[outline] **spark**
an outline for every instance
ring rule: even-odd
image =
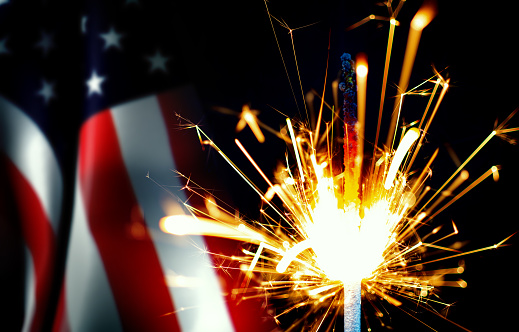
[[[400,165],[411,146],[416,140],[420,135],[419,131],[415,128],[411,128],[406,134],[404,138],[396,151],[389,169],[384,186],[385,189],[388,190],[393,187],[393,183],[397,172],[400,166]]]
[[[247,124],[252,131],[259,143],[263,143],[265,140],[264,136],[257,121],[255,112],[251,111],[248,105],[244,105],[242,109],[241,118],[238,123],[236,128],[238,132],[242,130]]]
[[[407,90],[411,73],[418,48],[419,43],[423,29],[430,23],[436,14],[436,10],[432,4],[426,2],[419,10],[411,22],[411,29],[409,30],[409,34],[399,82],[398,86],[398,90],[402,97],[401,99],[396,99],[394,109],[399,109],[403,101],[404,92]],[[392,116],[387,139],[386,146],[392,146],[394,128],[396,128],[397,120],[397,113],[395,111]]]

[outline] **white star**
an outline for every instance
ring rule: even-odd
[[[138,0],[126,0],[126,5],[128,5],[132,3],[137,4],[139,4]]]
[[[39,42],[34,46],[37,48],[41,48],[43,52],[43,53],[45,57],[53,46],[53,35],[45,32],[41,30],[41,38]]]
[[[0,5],[1,5],[5,4],[9,2],[9,0],[0,0]]]
[[[10,53],[6,46],[7,38],[8,37],[1,39],[0,40],[0,54],[6,54]]]
[[[156,55],[146,57],[146,58],[150,63],[151,67],[150,68],[150,72],[157,70],[167,73],[167,71],[166,62],[170,59],[169,57],[165,57],[161,54],[159,50],[157,50],[155,54]]]
[[[51,100],[49,99],[55,98],[54,89],[54,83],[50,83],[43,79],[42,82],[42,88],[36,93],[41,96],[42,96],[46,105]]]
[[[87,30],[86,24],[87,24],[88,17],[85,15],[84,14],[81,18],[81,32],[82,34],[86,34]]]
[[[94,69],[90,78],[86,83],[88,87],[88,96],[90,96],[95,93],[102,95],[101,84],[106,78],[102,76],[97,76],[97,74],[95,70]]]
[[[102,34],[99,35],[103,40],[104,38],[105,44],[104,48],[105,50],[112,46],[121,49],[120,40],[123,36],[122,34],[118,34],[112,26],[109,32]]]

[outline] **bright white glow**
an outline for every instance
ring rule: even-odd
[[[332,280],[339,280],[346,284],[358,282],[365,278],[370,277],[377,268],[383,261],[383,253],[388,244],[394,240],[392,236],[395,226],[402,217],[391,212],[389,204],[385,199],[379,201],[369,208],[365,209],[364,218],[360,218],[358,208],[354,203],[343,209],[338,208],[338,202],[333,189],[333,179],[323,177],[318,180],[317,189],[318,201],[304,226],[308,239],[299,242],[286,252],[276,268],[279,273],[285,272],[290,263],[296,258],[298,254],[309,248],[315,252],[318,267]]]
[[[303,241],[299,242],[287,251],[276,267],[276,272],[281,273],[285,272],[288,267],[290,264],[296,257],[299,253],[311,247],[311,242],[308,240]]]
[[[264,237],[259,233],[244,224],[235,225],[235,226],[222,223],[211,219],[198,217],[196,218],[186,215],[173,215],[161,219],[159,225],[162,231],[170,234],[182,236],[185,235],[199,235],[216,236],[239,240],[254,243],[265,241]]]
[[[357,66],[356,71],[357,75],[361,77],[366,77],[368,72],[368,69],[366,65],[362,64],[361,64]]]
[[[420,31],[422,30],[431,22],[435,15],[435,10],[431,7],[424,6],[424,7],[419,10],[414,17],[411,23],[411,28],[415,30]]]
[[[396,151],[391,163],[386,179],[384,186],[385,189],[388,190],[393,186],[393,183],[400,165],[408,151],[412,145],[420,135],[419,130],[415,128],[411,128],[406,134],[402,140]]]

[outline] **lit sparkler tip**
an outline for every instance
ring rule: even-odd
[[[365,122],[367,87],[368,64],[366,55],[363,53],[359,53],[356,57],[357,92],[357,122],[356,126],[357,136],[357,148],[355,162],[354,162],[356,169],[353,173],[360,179],[361,172],[364,155],[364,140]]]
[[[224,223],[220,221],[207,218],[190,216],[188,215],[174,215],[170,216],[164,217],[159,221],[159,227],[163,232],[179,236],[194,235],[215,236],[223,238],[232,239],[257,244],[266,241],[265,237],[260,233],[249,227],[241,223],[239,224]]]
[[[256,114],[252,111],[248,105],[244,105],[242,108],[241,118],[237,125],[236,129],[238,132],[244,129],[245,125],[248,125],[258,141],[258,142],[262,143],[266,140],[259,126],[257,121]]]
[[[357,65],[356,69],[357,77],[366,77],[368,73],[368,69],[367,62],[360,62],[358,58],[357,60]]]
[[[436,14],[436,9],[432,1],[427,1],[424,4],[415,15],[411,23],[411,28],[415,30],[420,31],[424,29],[432,20]]]
[[[492,166],[491,168],[493,179],[496,183],[499,179],[499,167],[497,166]]]
[[[192,224],[192,218],[188,216],[184,215],[177,215],[175,216],[170,216],[162,218],[159,223],[159,227],[163,232],[175,235],[181,236],[191,234],[194,230],[196,226]]]

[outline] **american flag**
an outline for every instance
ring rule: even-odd
[[[171,170],[178,170],[188,174],[191,170],[203,168],[205,161],[192,151],[201,151],[194,134],[178,130],[175,113],[196,122],[203,118],[203,111],[194,88],[190,85],[174,24],[168,14],[177,9],[174,3],[155,1],[32,1],[0,0],[0,165],[3,177],[0,193],[0,284],[9,291],[2,297],[2,324],[8,330],[41,331],[252,331],[272,330],[274,325],[261,300],[238,305],[229,296],[235,275],[214,270],[212,258],[199,249],[224,250],[228,242],[194,237],[186,239],[163,234],[158,227],[160,218],[170,213],[182,213],[181,201],[188,199],[181,189],[183,183]]]

